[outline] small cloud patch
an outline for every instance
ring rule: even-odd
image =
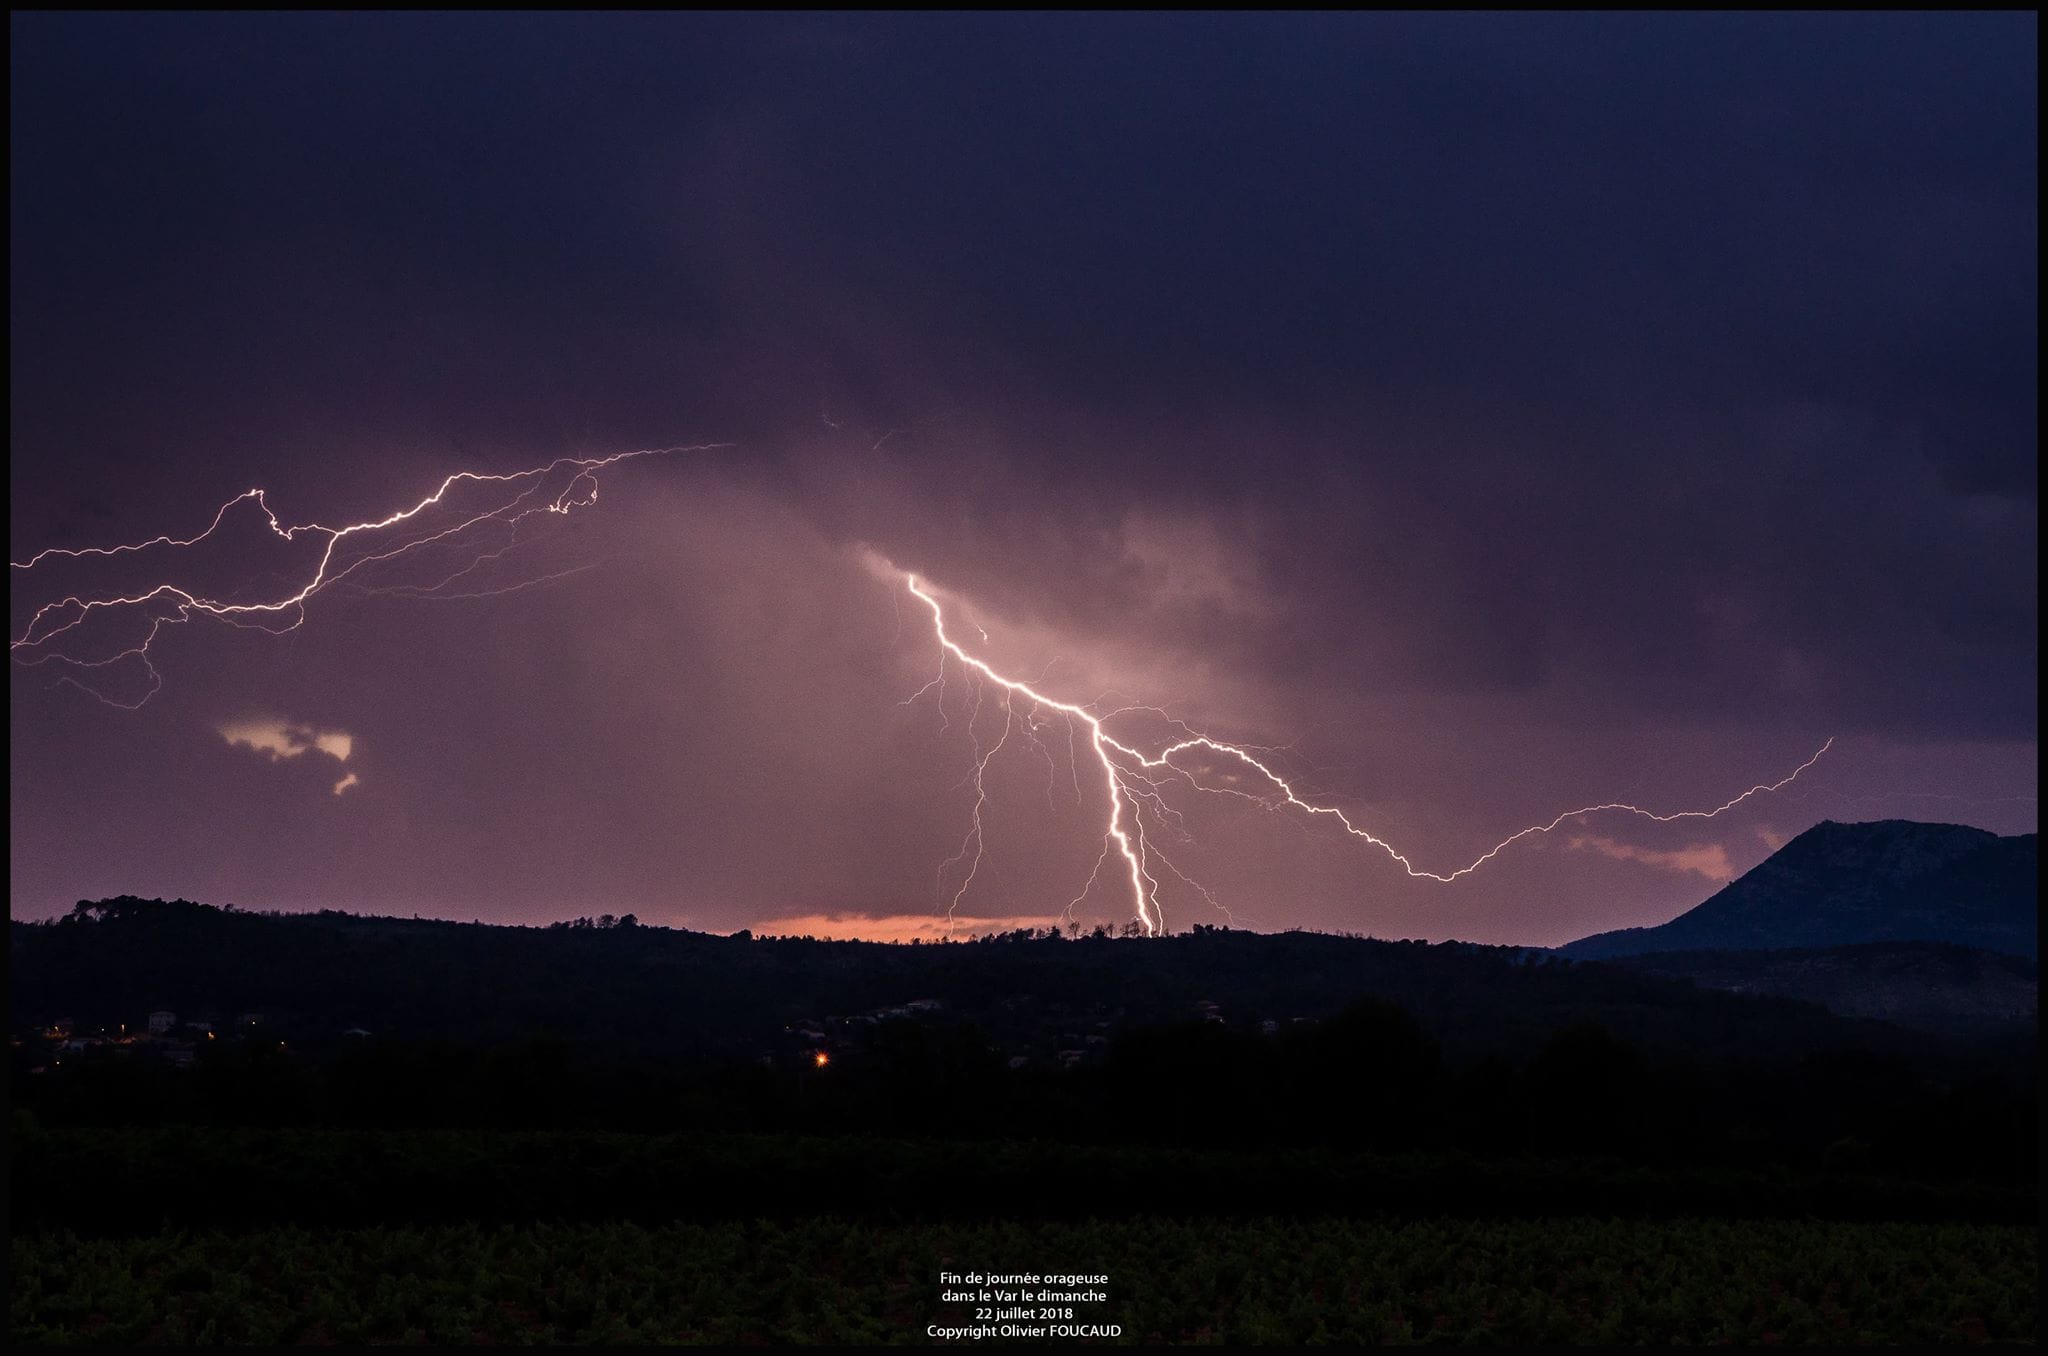
[[[273,762],[295,759],[314,752],[345,765],[353,751],[354,736],[346,731],[320,729],[274,716],[255,716],[222,723],[216,731],[230,746],[245,747],[264,755]],[[332,787],[332,793],[337,796],[360,784],[360,779],[352,770],[346,772]]]
[[[1696,874],[1717,882],[1727,882],[1736,874],[1723,845],[1710,843],[1689,845],[1675,850],[1658,850],[1639,847],[1601,836],[1573,836],[1569,845],[1575,850],[1590,850],[1616,860],[1631,861],[1666,870]]]

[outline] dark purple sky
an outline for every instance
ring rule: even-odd
[[[932,579],[956,611],[958,638],[1053,697],[1156,706],[1248,744],[1327,803],[1447,872],[1531,822],[1614,798],[1661,810],[1710,807],[1836,746],[1794,786],[1710,821],[1570,823],[1451,885],[1409,880],[1382,853],[1300,815],[1170,791],[1154,843],[1242,921],[1381,934],[1561,942],[1609,926],[1663,921],[1818,819],[1931,818],[2030,832],[2036,826],[2037,22],[2035,17],[15,17],[11,21],[11,556],[198,531],[251,485],[289,522],[351,523],[410,506],[461,469],[506,473],[561,457],[718,442],[604,471],[598,502],[521,523],[516,546],[439,591],[480,593],[571,571],[534,587],[472,599],[419,595],[512,541],[491,523],[310,602],[304,626],[281,638],[199,621],[159,634],[160,692],[133,712],[93,702],[46,662],[12,676],[11,909],[45,917],[82,896],[178,895],[250,907],[335,907],[510,921],[627,911],[715,931],[823,915],[885,935],[926,925],[973,806],[970,688],[902,706],[938,669],[928,617],[879,561]],[[1076,799],[1061,731],[989,767],[983,865],[959,912],[1041,919],[1074,897],[1101,847],[1100,798]],[[37,605],[167,580],[235,602],[288,593],[309,565],[245,504],[203,548],[11,571],[17,638]],[[1223,916],[1167,877],[1172,926]],[[98,658],[129,641],[109,616],[77,639]],[[1127,900],[1099,883],[1082,918],[1122,921]],[[116,696],[142,690],[133,664],[95,671]]]

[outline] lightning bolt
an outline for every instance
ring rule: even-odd
[[[598,501],[598,472],[637,459],[727,447],[727,443],[626,451],[590,458],[563,457],[537,467],[505,473],[465,471],[449,475],[426,497],[383,517],[337,527],[314,522],[288,526],[272,508],[266,491],[255,487],[222,503],[204,530],[185,538],[164,535],[116,546],[46,549],[9,567],[25,576],[63,561],[107,560],[150,552],[184,552],[200,546],[220,532],[238,506],[250,505],[261,514],[270,534],[289,544],[304,538],[320,543],[318,554],[304,575],[255,602],[217,597],[168,577],[127,591],[75,593],[39,605],[10,643],[10,657],[25,668],[55,663],[67,669],[61,680],[112,706],[136,710],[163,686],[151,652],[164,628],[203,618],[282,635],[304,625],[308,601],[342,583],[364,592],[444,598],[493,596],[575,574],[586,565],[506,585],[446,590],[520,545],[520,523],[537,515],[564,515]],[[471,553],[460,566],[433,583],[371,585],[360,577],[394,561],[427,553],[431,549]],[[94,685],[92,676],[132,660],[148,675],[141,698],[120,701]],[[147,619],[140,640],[93,645],[87,623],[123,615]],[[485,492],[484,502],[458,507],[452,495],[473,488]],[[477,538],[492,527],[506,530],[503,544],[491,549]]]
[[[408,507],[359,523],[285,525],[262,488],[250,489],[222,503],[203,530],[183,539],[167,534],[109,547],[48,548],[9,566],[24,579],[59,564],[188,552],[214,538],[244,504],[260,513],[269,534],[287,544],[310,538],[320,549],[302,574],[255,599],[221,597],[169,577],[121,592],[76,592],[40,604],[10,641],[10,658],[24,668],[56,663],[66,670],[61,680],[109,705],[133,710],[149,702],[164,682],[151,653],[164,629],[202,618],[283,635],[305,625],[309,601],[337,585],[362,593],[445,599],[489,597],[537,586],[592,568],[588,564],[502,584],[478,573],[523,545],[521,525],[541,515],[564,515],[598,501],[599,472],[632,460],[729,447],[712,443],[563,458],[513,473],[457,472]],[[1057,789],[1057,759],[1041,734],[1057,722],[1066,725],[1070,778],[1077,803],[1083,801],[1081,749],[1084,742],[1108,800],[1101,849],[1091,873],[1063,914],[1071,920],[1111,864],[1128,888],[1134,918],[1149,936],[1164,931],[1160,878],[1171,875],[1236,922],[1215,894],[1174,864],[1160,844],[1191,841],[1185,820],[1165,795],[1171,785],[1335,821],[1344,832],[1380,850],[1411,878],[1451,883],[1480,868],[1511,846],[1582,816],[1614,812],[1662,823],[1712,817],[1794,782],[1830,749],[1832,737],[1787,777],[1751,788],[1713,808],[1662,813],[1620,801],[1583,806],[1518,831],[1461,867],[1442,873],[1419,868],[1411,858],[1331,805],[1308,800],[1264,759],[1274,748],[1226,741],[1187,726],[1155,706],[1079,704],[1043,692],[1044,674],[1029,682],[1006,675],[953,639],[941,601],[913,574],[905,574],[906,590],[929,610],[940,653],[939,674],[903,703],[911,706],[933,691],[945,721],[948,662],[974,675],[974,701],[965,723],[973,748],[969,826],[957,850],[938,867],[938,889],[958,873],[946,910],[951,919],[985,863],[988,766],[1017,738],[1046,759],[1048,798]],[[1136,712],[1159,716],[1174,735],[1150,753],[1112,733],[1111,723]],[[428,582],[379,580],[377,568],[437,551],[455,558]],[[123,702],[95,686],[96,675],[132,661],[148,676],[141,697]],[[139,639],[102,641],[87,623],[128,616],[144,622]],[[1205,765],[1219,760],[1242,770],[1259,789],[1214,784]],[[999,693],[1003,726],[985,745],[979,723],[988,692]],[[483,493],[482,501],[457,504],[456,491]]]
[[[1080,894],[1068,905],[1067,916],[1090,893],[1113,854],[1120,859],[1134,915],[1149,936],[1164,929],[1154,865],[1185,881],[1221,910],[1211,891],[1190,879],[1161,854],[1145,821],[1148,808],[1154,825],[1182,822],[1162,798],[1165,785],[1176,780],[1201,793],[1239,797],[1271,810],[1289,808],[1310,816],[1334,820],[1344,832],[1383,852],[1411,878],[1449,884],[1471,874],[1520,841],[1550,833],[1569,820],[1600,813],[1621,813],[1660,823],[1714,818],[1751,799],[1783,789],[1815,765],[1835,742],[1830,736],[1809,759],[1775,782],[1756,785],[1712,808],[1661,812],[1616,800],[1574,808],[1511,834],[1469,862],[1445,873],[1423,869],[1394,845],[1353,821],[1340,807],[1306,800],[1287,779],[1259,757],[1267,747],[1223,741],[1177,722],[1183,734],[1150,754],[1113,736],[1106,724],[1120,714],[1158,709],[1128,705],[1099,715],[1089,707],[1051,697],[1031,684],[1005,675],[963,647],[948,631],[943,606],[914,573],[904,575],[907,590],[929,609],[941,657],[940,675],[910,700],[939,687],[941,707],[947,658],[1001,692],[1005,716],[1004,737],[985,751],[976,738],[971,782],[977,792],[969,830],[960,851],[941,870],[965,860],[971,865],[947,907],[951,918],[980,864],[987,765],[1008,739],[1016,701],[1027,703],[1027,722],[1050,712],[1085,732],[1109,800],[1101,855]],[[1221,759],[1250,773],[1264,790],[1250,791],[1204,783],[1186,755],[1198,751]]]

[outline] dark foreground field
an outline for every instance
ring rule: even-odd
[[[8,1156],[12,1335],[17,1342],[931,1344],[935,1329],[1066,1321],[1102,1335],[1047,1332],[1036,1342],[1890,1344],[2035,1340],[2038,1317],[2038,1102],[2032,1027],[1922,1032],[1628,972],[1473,948],[1211,931],[1153,942],[1040,938],[926,948],[708,938],[636,927],[523,930],[336,918],[286,919],[132,901],[13,931],[16,1017]],[[942,1272],[1105,1274],[1071,1306],[1035,1296],[945,1298]],[[186,1013],[179,1035],[128,1036],[160,1000]]]
[[[927,1325],[968,1321],[965,1306],[940,1304],[940,1270],[1085,1268],[1109,1274],[1109,1300],[1092,1317],[1122,1326],[1121,1343],[1526,1342],[1738,1344],[2032,1341],[2036,1331],[2037,1231],[2021,1226],[1702,1220],[1296,1220],[1151,1217],[1071,1223],[869,1224],[833,1218],[647,1226],[615,1224],[167,1233],[106,1241],[57,1234],[14,1241],[10,1330],[18,1342],[930,1343]]]

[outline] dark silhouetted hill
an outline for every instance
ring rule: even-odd
[[[1830,948],[1863,943],[1917,941],[1946,943],[2030,958],[2037,957],[2036,893],[2038,872],[2037,835],[2003,837],[1969,827],[1892,820],[1857,824],[1820,822],[1696,908],[1663,925],[1598,933],[1560,948],[1574,959],[1599,959],[1670,952]]]
[[[543,1035],[619,1058],[702,1065],[754,1059],[789,1031],[924,1000],[982,1032],[995,1049],[1047,1055],[1100,1034],[1211,1017],[1235,1032],[1325,1018],[1368,996],[1397,1004],[1415,1016],[1454,1058],[1523,1057],[1553,1031],[1590,1021],[1643,1048],[1745,1059],[1773,1050],[1784,1057],[1895,1037],[1875,1035],[1806,1003],[1701,991],[1688,982],[1508,948],[1380,940],[1315,933],[1259,934],[1208,928],[1160,939],[1026,937],[921,946],[784,938],[723,937],[657,927],[529,928],[320,914],[284,915],[229,911],[187,902],[123,899],[82,907],[63,922],[10,925],[10,1009],[16,1031],[68,1017],[83,1031],[141,1022],[154,1009],[224,1022],[252,1012],[308,1041],[337,1040],[350,1029],[485,1048]]]
[[[185,1201],[224,1195],[239,1209],[316,1198],[344,1204],[362,1183],[353,1168],[323,1174],[330,1138],[270,1179],[200,1172],[182,1146],[226,1127],[880,1136],[1403,1154],[1448,1152],[1562,1164],[1590,1155],[1674,1175],[1687,1201],[1709,1198],[1701,1173],[1881,1171],[1951,1190],[1979,1178],[2030,1202],[2037,1149],[2033,1029],[1964,1036],[1833,1014],[1812,1003],[1523,949],[1206,929],[1155,939],[1032,934],[938,946],[703,935],[613,920],[582,926],[527,928],[317,914],[269,915],[129,897],[82,906],[62,921],[10,925],[10,1093],[27,1126],[164,1130],[131,1174],[74,1170],[99,1150],[56,1161],[16,1158],[12,1181],[46,1183],[39,1219],[194,1219],[133,1182],[165,1180]],[[515,1143],[484,1169],[457,1143],[380,1178],[375,1210],[464,1210],[502,1190],[545,1217],[557,1197],[533,1188],[552,1171]],[[784,1140],[742,1148],[758,1165],[745,1199],[804,1204]],[[1627,1187],[1576,1197],[1565,1174],[1542,1197],[1601,1211],[1637,1196]],[[1038,1180],[1004,1178],[965,1197],[1006,1201],[1040,1193]],[[960,1192],[922,1160],[917,1201]],[[667,1211],[692,1190],[686,1171],[643,1203]],[[1470,1209],[1495,1209],[1506,1199],[1485,1185],[1458,1188]],[[1322,1192],[1328,1176],[1309,1162],[1286,1190]],[[619,1178],[606,1199],[639,1199],[634,1179]],[[1441,1200],[1440,1175],[1406,1198]],[[1793,1200],[1766,1182],[1744,1199]]]

